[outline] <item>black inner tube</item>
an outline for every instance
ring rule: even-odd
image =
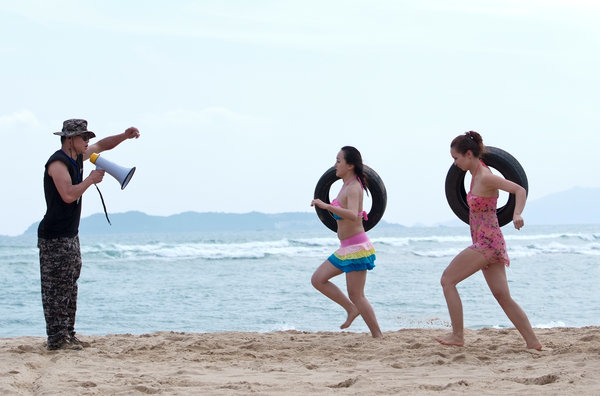
[[[486,146],[487,152],[481,156],[485,164],[501,173],[503,177],[520,185],[528,192],[528,182],[526,174],[519,162],[509,153],[501,149],[490,146]],[[467,202],[467,193],[465,189],[464,182],[466,172],[452,164],[447,174],[445,184],[445,192],[448,203],[453,211],[459,219],[468,224],[469,222],[469,208]],[[498,222],[501,227],[511,222],[513,217],[514,210],[516,202],[514,194],[509,194],[509,199],[505,205],[497,209]]]
[[[384,183],[376,172],[365,164],[364,169],[368,181],[368,185],[367,189],[372,197],[372,204],[369,212],[367,221],[363,220],[363,225],[366,232],[374,227],[382,218],[386,208],[387,202],[387,194]],[[340,178],[336,176],[335,167],[331,167],[322,175],[317,184],[314,193],[314,199],[320,199],[326,203],[330,203],[329,195],[330,189],[334,182]],[[323,224],[333,231],[337,233],[337,222],[333,217],[329,211],[315,207],[316,213]]]

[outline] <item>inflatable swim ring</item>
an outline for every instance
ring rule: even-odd
[[[364,165],[364,171],[367,177],[368,183],[368,190],[372,198],[372,205],[368,215],[368,220],[363,222],[364,229],[367,231],[374,227],[382,218],[386,208],[387,200],[387,194],[384,183],[376,172],[368,166]],[[335,167],[331,167],[322,175],[317,184],[314,193],[314,198],[323,200],[323,202],[330,203],[329,195],[330,189],[334,182],[340,178],[336,176]],[[319,218],[323,224],[333,231],[337,233],[337,222],[328,211],[315,206],[316,211]]]
[[[528,181],[525,173],[521,165],[514,157],[504,150],[490,146],[486,146],[487,152],[482,155],[482,159],[485,164],[501,173],[503,177],[520,185],[528,192]],[[445,182],[445,192],[448,203],[450,207],[460,220],[468,224],[469,222],[469,209],[466,198],[467,194],[465,189],[464,182],[466,172],[453,164],[448,171]],[[513,215],[516,202],[514,194],[509,194],[509,199],[505,205],[497,209],[498,222],[501,227],[511,222]]]

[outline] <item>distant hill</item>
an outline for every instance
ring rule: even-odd
[[[528,202],[524,214],[528,223],[544,225],[549,224],[600,224],[600,188],[586,188],[576,187],[563,192],[557,193],[535,200]]]
[[[274,214],[255,212],[240,214],[210,212],[206,213],[186,212],[169,216],[154,216],[135,211],[123,213],[109,214],[113,226],[109,226],[103,214],[94,214],[81,220],[80,234],[125,233],[145,233],[158,232],[175,233],[179,232],[232,231],[289,230],[305,230],[322,229],[323,225],[314,212],[293,212]],[[559,224],[600,224],[600,188],[575,188],[528,202],[524,213],[526,224],[534,225]],[[36,234],[38,223],[34,223],[26,230],[25,234]],[[400,225],[382,221],[376,227],[404,227]],[[458,219],[439,224],[446,226],[462,225]]]
[[[167,233],[188,232],[219,231],[239,230],[243,231],[301,229],[309,229],[323,227],[315,213],[305,213],[299,212],[291,213],[267,214],[256,212],[241,214],[209,212],[208,213],[188,212],[167,216],[155,216],[136,211],[109,214],[112,225],[108,224],[105,215],[101,213],[82,218],[79,230],[81,234],[106,233],[140,233],[163,232]],[[38,223],[31,225],[24,234],[37,232]]]
[[[549,225],[572,224],[600,224],[600,188],[586,188],[576,187],[571,189],[534,200],[528,201],[524,213],[525,223],[529,225]],[[439,224],[445,226],[454,226],[462,224],[460,220],[454,219]]]
[[[81,219],[79,234],[128,233],[148,233],[157,232],[164,233],[221,231],[307,230],[322,229],[323,225],[314,212],[293,212],[274,214],[268,214],[256,212],[241,214],[210,212],[205,213],[187,212],[169,216],[155,216],[136,211],[132,211],[124,213],[109,214],[112,225],[108,224],[104,214],[95,214]],[[36,234],[39,221],[26,229],[25,234]],[[381,221],[377,227],[393,226],[402,227],[398,225],[394,225]]]

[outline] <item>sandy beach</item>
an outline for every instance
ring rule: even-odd
[[[446,330],[413,329],[385,332],[385,339],[373,339],[366,333],[288,331],[269,333],[186,333],[164,332],[140,335],[79,336],[90,345],[81,351],[47,351],[43,337],[23,337],[2,339],[0,350],[0,394],[35,395],[74,394],[80,395],[113,394],[223,395],[238,394],[295,395],[318,394],[415,394],[419,395],[440,394],[529,394],[562,395],[567,394],[600,395],[600,327],[537,329],[545,349],[541,351],[526,350],[522,339],[514,329],[486,329],[466,331],[466,347],[448,347],[440,345],[432,338],[444,334]]]

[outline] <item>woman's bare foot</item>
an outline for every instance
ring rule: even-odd
[[[443,337],[435,337],[436,341],[443,345],[458,346],[464,346],[464,341],[463,337],[456,336],[454,335],[450,335],[450,336],[442,338]]]
[[[359,314],[358,308],[354,307],[353,308],[351,311],[348,312],[347,320],[339,327],[342,329],[348,328]]]
[[[541,343],[538,342],[530,346],[531,345],[527,345],[527,349],[534,349],[540,351],[542,350],[542,346]]]

